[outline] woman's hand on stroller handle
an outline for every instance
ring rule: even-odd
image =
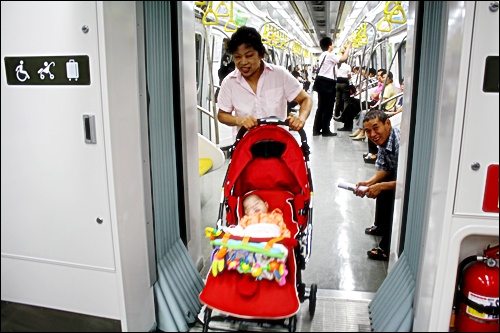
[[[245,117],[239,117],[236,121],[237,126],[243,127],[248,130],[258,126],[259,124],[257,119],[251,115],[249,115]]]
[[[304,127],[306,121],[299,116],[291,115],[286,119],[291,130],[299,131],[300,130]]]
[[[294,130],[298,131],[301,138],[301,142],[307,143],[307,137],[303,128],[305,123],[305,122],[302,118],[295,116],[291,116],[286,119],[284,119],[274,116],[263,118],[256,119],[252,116],[248,116],[241,119],[241,125],[240,129],[237,134],[236,139],[237,143],[244,135],[247,131],[255,127],[266,124],[271,124],[281,126],[288,126],[290,129],[299,128]],[[257,125],[253,126],[253,119],[256,121]],[[247,123],[250,126],[247,129]],[[292,123],[295,125],[292,128]]]

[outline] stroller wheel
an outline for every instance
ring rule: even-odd
[[[317,286],[316,284],[312,284],[310,288],[309,297],[309,311],[311,319],[313,318],[315,313],[316,305],[317,297],[316,299],[317,290]]]
[[[297,319],[296,315],[295,315],[289,318],[289,324],[288,326],[289,332],[294,332],[296,331],[296,327]]]
[[[203,332],[208,332],[210,319],[211,318],[211,314],[212,310],[206,307],[204,315]]]

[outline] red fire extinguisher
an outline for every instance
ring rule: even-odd
[[[463,260],[459,265],[457,273],[457,280],[454,306],[455,310],[455,332],[499,332],[499,245],[492,248],[488,246],[484,251],[484,256],[471,256]]]

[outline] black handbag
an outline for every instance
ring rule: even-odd
[[[336,80],[331,79],[323,76],[317,76],[313,87],[314,91],[318,92],[319,93],[331,93],[335,92],[336,88]]]
[[[331,93],[335,92],[336,84],[336,80],[332,79],[322,76],[317,75],[313,85],[313,91],[315,91],[319,93]],[[326,58],[326,56],[325,56],[319,68],[318,69],[318,74]]]

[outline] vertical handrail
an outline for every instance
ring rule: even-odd
[[[214,90],[213,69],[213,62],[211,58],[210,48],[207,29],[205,25],[203,25],[205,34],[206,48],[206,52],[207,62],[209,70],[209,79],[210,101],[211,105],[210,106],[212,109],[214,122],[215,136],[215,143],[219,146],[219,129],[218,122],[216,116],[217,112],[216,107]]]
[[[366,61],[366,65],[365,63],[365,59],[367,54],[367,45],[365,44],[363,51],[361,60],[360,65],[360,71],[361,73],[363,67],[365,67],[366,76],[365,79],[366,84],[364,94],[365,92],[365,103],[367,103],[368,99],[369,76],[369,64],[370,60],[375,48],[376,36],[376,30],[373,24],[369,22],[365,21],[363,21],[359,24],[365,23],[369,24],[372,28],[373,29],[375,34],[373,39],[371,48],[368,49],[372,50],[369,53],[370,55]],[[360,107],[361,111],[363,109],[362,100],[361,96],[359,99]],[[361,75],[358,75],[357,80],[359,83],[360,86],[361,84]]]
[[[365,66],[367,71],[369,70],[369,66],[368,65],[372,55],[375,49],[376,34],[376,30],[373,24],[367,21],[364,21],[360,23],[367,23],[371,26],[374,31],[374,37],[372,43],[370,54],[366,66]],[[369,76],[369,72],[367,72],[366,82],[365,97],[365,103],[368,103],[368,90],[369,82],[368,78]],[[361,97],[360,99],[360,106],[361,110],[363,109],[362,104]],[[366,47],[365,50],[366,52]]]

